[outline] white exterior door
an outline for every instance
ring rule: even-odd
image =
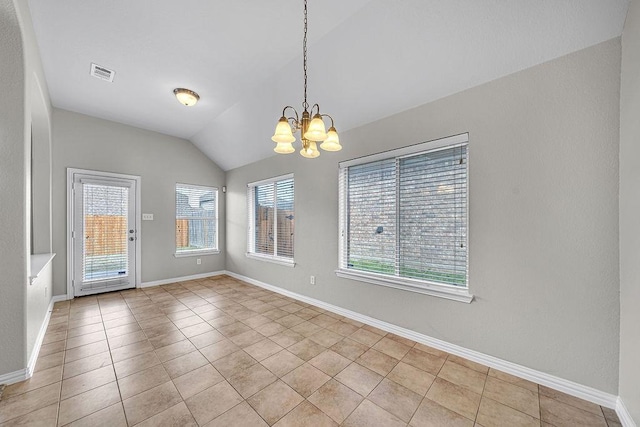
[[[137,268],[136,257],[138,241],[137,236],[137,180],[117,177],[113,174],[102,174],[98,172],[69,173],[71,188],[70,225],[72,225],[70,251],[71,259],[70,268],[72,273],[71,282],[73,297],[125,289],[136,287]]]

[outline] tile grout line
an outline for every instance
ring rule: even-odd
[[[538,420],[542,422],[542,418],[537,418],[519,409],[514,407],[511,405],[497,400],[489,397],[485,397],[484,392],[486,387],[486,381],[483,390],[482,397],[498,403],[509,408]],[[492,376],[493,380],[502,382],[507,384],[511,386],[517,387],[524,390],[528,390],[528,389],[506,381],[500,379]],[[539,414],[541,417],[540,398],[539,393],[536,393],[538,404],[539,410]],[[487,375],[487,382],[489,378],[489,375]]]
[[[114,362],[111,350],[111,344],[110,344],[106,326],[104,324],[104,318],[102,314],[102,309],[99,298],[97,298],[102,320],[102,325],[105,332],[105,337],[111,361],[111,365],[113,372],[115,380],[116,386],[118,389],[118,393],[120,397],[120,403],[125,420],[128,427],[129,423],[128,418],[125,410],[124,409],[124,399],[122,398],[122,394],[120,389],[120,385],[118,381],[118,377],[115,368],[115,362]],[[120,292],[117,294],[121,296]],[[129,311],[131,309],[128,307]]]
[[[144,335],[146,339],[147,343],[149,340],[149,338],[147,334],[140,324],[138,319],[132,310],[133,306],[132,308],[123,296],[121,295],[127,305],[128,309],[129,310],[136,321],[136,323]],[[156,351],[157,349],[151,344],[153,348],[152,352],[153,352],[155,357],[160,361],[160,365],[167,374],[169,378],[169,382],[171,382],[175,389],[175,384],[172,379],[170,375],[166,372],[166,369],[163,362],[159,359],[157,354]],[[180,396],[181,402],[184,402],[187,409],[191,415],[194,419],[195,421],[195,417],[188,406],[186,405],[185,398],[184,400],[178,390],[178,395]],[[127,425],[130,425],[128,420],[127,413],[124,407],[124,400],[121,395],[121,399],[123,408],[123,412],[127,421]],[[156,304],[148,295],[143,289],[142,291],[145,295],[152,303],[155,307]],[[158,414],[154,414],[146,418],[147,419],[140,420],[140,423],[145,421]],[[141,392],[128,398],[132,398],[149,390]],[[179,328],[174,324],[173,323],[172,319],[169,318],[170,322],[179,330]],[[160,307],[160,310],[163,314],[164,316],[168,317]],[[138,372],[128,375],[129,376],[134,375],[138,373]],[[144,370],[140,371],[139,372],[144,372]],[[162,411],[158,413],[162,413],[164,411]],[[155,388],[153,387],[148,390]],[[115,365],[114,367],[114,372],[115,370]],[[146,369],[150,369],[152,368],[148,368]],[[118,386],[119,388],[119,384],[118,382]],[[176,405],[171,406],[172,407]],[[126,360],[128,359],[123,359]],[[116,377],[117,379],[117,374]],[[171,408],[166,408],[169,409]]]
[[[197,287],[195,285],[193,288],[184,286],[181,283],[180,286],[185,292],[179,292],[173,293],[163,289],[163,293],[169,294],[171,297],[170,301],[174,303],[178,303],[186,307],[185,310],[179,310],[184,311],[189,310],[191,314],[182,318],[186,318],[192,316],[197,316],[203,322],[198,322],[197,324],[185,326],[184,328],[179,328],[175,322],[180,319],[173,320],[172,318],[168,316],[164,309],[160,307],[161,302],[157,302],[157,301],[153,299],[153,295],[148,294],[142,289],[140,297],[144,296],[149,302],[148,304],[144,304],[137,306],[131,308],[129,300],[137,299],[137,296],[135,295],[131,298],[127,298],[127,295],[122,295],[122,293],[118,291],[118,296],[121,298],[130,314],[134,317],[137,325],[140,329],[147,342],[150,341],[146,331],[142,328],[140,322],[134,313],[133,310],[139,307],[153,306],[160,310],[160,311],[164,317],[168,318],[170,324],[171,324],[184,336],[184,340],[189,342],[198,352],[200,355],[206,359],[208,363],[204,366],[210,365],[220,374],[217,370],[213,364],[209,359],[205,357],[201,350],[208,346],[203,346],[202,348],[198,348],[192,341],[193,338],[207,333],[208,331],[195,335],[191,337],[187,337],[182,331],[183,329],[200,324],[205,323],[212,327],[212,330],[217,332],[221,334],[226,340],[233,342],[232,339],[234,336],[242,334],[237,334],[228,337],[220,332],[217,328],[200,316],[201,314],[210,312],[212,310],[204,311],[200,313],[193,310],[206,304],[199,305],[192,307],[184,301],[190,299],[193,297],[194,301],[197,298],[204,300],[208,304],[214,307],[214,310],[218,310],[223,311],[224,315],[229,316],[234,320],[233,323],[237,322],[247,327],[263,336],[258,342],[266,339],[270,339],[270,337],[259,332],[253,327],[246,323],[245,322],[249,319],[256,317],[265,313],[264,311],[260,312],[254,312],[255,314],[245,317],[241,320],[240,318],[236,318],[233,314],[239,313],[245,310],[253,311],[254,309],[244,304],[254,300],[259,300],[266,304],[272,305],[268,303],[270,302],[263,301],[259,298],[265,298],[274,292],[270,292],[261,296],[257,296],[249,298],[238,297],[238,293],[241,291],[230,291],[231,285],[225,285],[221,288],[229,290],[224,293],[218,293],[222,300],[229,300],[229,304],[225,307],[231,307],[235,304],[241,305],[244,309],[232,313],[225,311],[225,308],[220,308],[213,302],[208,301],[207,298],[213,298],[204,296],[205,292],[197,292],[201,289],[194,289]],[[368,367],[363,365],[358,361],[362,355],[358,356],[354,361],[349,358],[349,364],[344,368],[340,371],[334,375],[329,375],[329,380],[334,380],[338,382],[338,383],[362,397],[363,400],[350,412],[344,418],[343,422],[347,420],[355,410],[361,405],[363,401],[368,399],[372,394],[375,389],[386,379],[395,383],[396,382],[388,377],[393,370],[404,358],[408,352],[404,356],[399,359],[396,359],[398,361],[393,365],[395,366],[388,371],[376,385],[366,396],[362,396],[350,387],[345,384],[341,383],[339,380],[335,380],[335,377],[354,363],[358,364],[357,365],[370,370]],[[69,339],[68,334],[69,330],[68,325],[71,320],[69,319],[71,315],[71,309],[73,309],[73,306],[69,306],[68,311],[67,329],[65,331],[64,346],[64,350],[62,366],[62,375],[60,389],[58,395],[56,421],[59,422],[60,412],[61,406],[62,388],[62,384],[65,380],[64,375],[68,353],[66,348],[68,339]],[[328,329],[329,326],[334,325],[338,322],[343,321],[347,324],[350,323],[342,316],[328,316],[333,317],[336,321],[329,324],[328,325],[325,321],[324,325],[313,322],[310,322],[321,328],[312,334],[306,335],[302,335],[304,339],[298,342],[308,339],[312,336],[321,332],[328,331],[334,334],[338,334],[340,338],[340,342],[350,338],[349,337],[353,334],[347,335],[342,335],[341,333],[337,333],[330,329]],[[428,393],[432,388],[436,380],[442,372],[445,364],[449,361],[457,365],[455,361],[448,359],[452,356],[447,353],[444,363],[440,366],[434,378],[424,394],[421,398],[420,401],[411,415],[409,419],[411,423],[411,421],[424,401]],[[109,353],[109,357],[111,361],[111,365],[115,375],[115,365],[112,353],[111,343],[107,335],[107,329],[104,322],[105,322],[102,311],[104,303],[100,297],[96,298],[96,302],[100,311],[100,317],[103,330],[105,333],[105,337]],[[489,370],[485,375],[482,392],[480,394],[481,399],[476,412],[475,421],[477,421],[479,414],[480,404],[483,398],[490,399],[483,394],[486,392],[487,384],[489,380]],[[326,314],[326,310],[322,312],[318,311],[318,314],[310,318],[301,317],[300,315],[295,314],[303,309],[300,309],[292,312],[285,310],[288,314],[284,316],[295,315],[303,320],[300,324],[310,321],[318,316]],[[328,415],[323,411],[308,400],[308,396],[296,406],[285,413],[281,415],[281,417],[273,423],[278,422],[288,415],[306,401],[310,403],[315,407],[319,409],[324,415]],[[383,335],[378,337],[377,341],[371,345],[365,344],[368,348],[363,354],[373,349],[379,351],[378,349],[374,349],[375,345],[380,342],[383,338],[387,337],[390,339],[392,334],[386,333]],[[281,309],[280,307],[291,304],[296,303],[300,305],[305,308],[314,307],[313,305],[305,304],[304,305],[294,300],[290,301],[287,299],[288,304],[286,304],[275,306],[270,310]],[[117,384],[120,400],[121,407],[128,424],[128,419],[126,418],[126,414],[123,403],[122,394],[120,390],[120,387],[117,376],[115,380]],[[540,402],[540,385],[536,384],[538,392],[537,401],[538,401],[539,409],[538,413],[540,418],[538,419],[541,420],[542,418],[542,408]],[[248,398],[246,399],[242,396],[242,401],[230,408],[228,410],[221,414],[216,415],[215,419],[232,410],[244,402],[247,402]],[[166,361],[159,361],[160,365],[166,371],[164,364],[171,361],[184,356],[191,353],[191,352],[172,358]],[[493,377],[493,379],[514,386],[527,390],[526,388],[522,387],[517,384],[514,384],[499,378]],[[224,375],[221,375],[224,381],[231,386],[231,388],[239,394],[238,390],[232,385]],[[297,344],[295,343],[287,347],[281,346],[282,350],[279,351],[287,351],[290,353],[296,355],[288,349]],[[515,408],[510,405],[499,402],[497,402],[507,407],[522,413],[529,415]],[[608,424],[601,405],[599,405],[601,414],[600,417],[604,419],[607,424]],[[354,324],[358,329],[367,330],[365,331],[372,332],[368,329],[363,327],[367,324],[358,326]],[[275,381],[283,381],[281,376],[279,376],[267,369],[267,370],[277,377]],[[582,410],[582,409],[570,403],[565,403],[561,401],[557,402],[563,403],[577,409]],[[328,350],[331,351],[331,346],[327,347],[323,344],[319,345],[324,348],[323,352]],[[418,343],[414,342],[410,349],[415,349],[419,351],[423,351],[416,348],[417,344]],[[246,346],[244,347],[239,346],[239,352],[241,349],[244,353],[248,354],[245,350]],[[237,281],[239,284],[251,286],[250,284],[241,281]],[[81,419],[89,416],[105,408],[93,412],[84,416]],[[263,366],[260,360],[254,359],[257,365]],[[153,351],[156,358],[157,356],[157,349],[153,345]],[[202,287],[207,288],[215,292],[214,288],[201,285]],[[286,327],[285,331],[293,329],[296,325],[291,326],[293,327]],[[169,378],[175,388],[174,378],[169,377]],[[284,326],[280,323],[274,321],[274,319],[269,318],[272,324],[274,322]],[[381,353],[394,359],[396,358],[383,352]],[[264,418],[256,411],[254,411],[260,418],[264,420]],[[304,361],[303,365],[308,363],[311,361],[302,359]],[[326,381],[319,388],[314,391],[314,393],[326,384]],[[82,306],[78,306],[78,312],[81,312]],[[185,400],[180,394],[181,402],[185,402]],[[192,417],[194,415],[189,408],[187,407]],[[78,321],[82,319],[82,317],[80,317],[73,321]],[[79,336],[86,335],[92,332],[88,332],[85,334],[77,335]],[[185,375],[193,371],[193,369],[188,372],[181,375]],[[463,365],[459,365],[468,369],[472,369]],[[158,415],[155,414],[145,419],[148,419],[156,415]],[[167,286],[179,285],[176,283]],[[181,298],[182,294],[186,296],[185,298]],[[89,307],[93,304],[87,304],[87,307]],[[82,325],[77,327],[80,328],[86,325]],[[195,281],[197,285],[200,281]],[[135,305],[139,302],[137,301],[133,304]],[[259,391],[253,394],[255,395],[261,391]],[[387,411],[396,417],[398,417],[392,413]],[[90,357],[91,356],[86,356],[83,358]],[[398,384],[403,387],[405,385]],[[41,388],[40,386],[34,390]],[[115,313],[119,310],[114,310]],[[215,343],[209,344],[211,345],[216,344]],[[136,343],[134,343],[127,345],[132,345]],[[249,356],[253,358],[250,354]],[[421,368],[416,368],[421,370]],[[92,391],[95,387],[91,389]],[[92,344],[90,343],[85,345]],[[425,353],[432,354],[427,352]],[[84,359],[82,358],[77,360]],[[354,333],[358,331],[356,330]],[[314,342],[316,341],[310,340]],[[126,360],[131,358],[127,358]],[[160,413],[164,411],[158,412]],[[260,325],[256,326],[259,327]],[[324,317],[323,320],[324,323]]]
[[[57,404],[56,417],[56,426],[58,426],[60,422],[60,417],[62,398],[62,390],[64,378],[65,367],[66,363],[67,351],[68,328],[68,323],[70,320],[70,307],[67,316],[67,327],[65,331],[64,346],[64,351],[62,363],[62,369],[60,381],[60,387]],[[36,365],[37,367],[37,360]]]
[[[110,366],[114,371],[114,381],[118,389],[120,397],[120,402],[117,403],[122,403],[122,400],[119,389],[119,385],[117,382],[117,377],[115,376],[115,372],[113,360],[111,353],[111,350],[108,338],[104,324],[104,320],[102,316],[102,310],[100,306],[100,299],[96,297],[96,301],[98,305],[99,315],[101,319],[100,323],[102,327],[105,334],[105,341],[107,345],[108,349],[109,355],[111,362]],[[90,416],[110,406],[109,406],[97,410],[87,414],[77,420],[79,420],[80,420]],[[97,386],[78,394],[71,396],[63,400],[67,400],[86,392],[94,390],[102,386]],[[64,372],[66,364],[66,356],[67,358],[66,349],[66,344],[65,347],[65,352],[63,366],[63,377],[62,382],[65,382],[64,376]],[[83,375],[101,368],[96,368],[82,373],[69,378],[67,380]],[[63,401],[61,394],[58,403],[59,410]],[[79,361],[95,355],[89,355],[91,356],[86,356],[77,360]],[[89,332],[84,334],[78,335],[78,337],[92,333],[93,332]],[[59,411],[58,412],[58,424],[59,422]],[[90,345],[94,343],[89,343],[84,345]],[[71,330],[67,328],[67,336],[69,330]],[[83,325],[78,327],[79,328],[87,325]],[[104,384],[105,385],[110,384],[111,382]],[[70,328],[75,330],[76,328]],[[83,346],[79,346],[79,348]],[[62,386],[61,391],[62,393]]]
[[[325,329],[327,328],[323,328],[321,329]],[[192,309],[191,311],[193,312]],[[113,359],[112,362],[113,364]],[[195,314],[197,314],[196,312]],[[242,323],[244,323],[243,321]],[[172,358],[171,360],[173,360]],[[171,319],[170,318],[170,320],[171,320]],[[203,320],[204,320],[204,319],[203,318]],[[177,326],[177,325],[176,324],[176,326]],[[214,327],[214,329],[215,329],[215,328]],[[145,335],[146,337],[146,334]],[[342,335],[342,337],[343,337],[343,336]]]
[[[181,329],[175,323],[173,319],[171,318],[160,308],[160,312],[161,310],[164,316],[168,318],[170,323],[173,324],[184,337],[185,339],[184,340],[189,341],[192,346],[193,344],[190,339],[190,337],[188,337],[182,333]],[[214,370],[220,374],[223,379],[223,381],[227,383],[233,388],[233,384],[232,386],[223,375],[221,375],[213,365],[200,350],[202,350],[194,346],[196,352],[197,351],[207,360],[208,364],[212,366]],[[193,418],[195,419],[195,415],[192,412],[188,405],[186,405],[186,399],[184,399],[179,391],[178,392],[179,394],[182,402],[184,402],[187,409]],[[208,322],[201,317],[199,315],[199,314],[194,312],[191,308],[185,305],[189,311],[191,311],[192,315],[199,317],[203,322],[208,324]],[[132,314],[138,323],[138,325],[147,338],[148,341],[150,339],[149,338],[137,319],[137,318],[133,312],[132,313]],[[174,360],[180,357],[184,356],[185,355],[181,355],[176,357],[163,362],[164,361],[160,361],[161,366],[166,370],[165,366],[164,368],[164,363]],[[175,385],[174,378],[168,377],[171,379],[169,380],[175,388]],[[231,408],[228,409],[225,413],[229,411],[237,406],[242,403],[242,402],[241,402],[236,405],[235,405]],[[172,295],[172,296],[174,300],[183,304],[179,299]],[[156,304],[148,295],[147,293],[143,291],[147,297],[151,300],[154,305]],[[157,358],[157,355],[155,345],[153,351]],[[219,333],[220,333],[216,328],[211,325],[210,325],[213,329]],[[208,303],[219,309],[218,307],[208,302],[206,303]],[[190,371],[182,375],[185,375],[193,371]],[[243,402],[247,400],[243,398]],[[178,342],[183,341],[183,340],[179,340],[181,341],[176,341]],[[229,339],[226,337],[225,335],[225,339]],[[167,344],[170,345],[175,344],[173,343],[171,344]],[[159,347],[162,348],[167,346],[162,346],[164,347]],[[218,416],[219,416],[223,414],[219,414]],[[182,310],[182,311],[186,311],[187,310]],[[214,386],[207,388],[208,389],[212,387]],[[187,316],[185,317],[189,317],[191,316]],[[175,320],[179,320],[181,319],[177,319]],[[191,325],[189,326],[193,326],[195,325]],[[128,308],[131,309],[131,307]],[[162,316],[157,316],[160,317]],[[202,334],[197,334],[200,335]],[[204,391],[207,389],[203,390]],[[126,416],[126,411],[125,414]]]
[[[60,414],[61,405],[63,401],[62,396],[62,388],[64,384],[65,379],[64,374],[66,368],[66,364],[67,351],[66,344],[68,340],[68,331],[76,328],[68,328],[68,322],[67,325],[65,343],[65,347],[63,360],[63,364],[60,394],[58,399],[58,403],[57,426],[60,422],[59,418]],[[105,334],[105,339],[108,347],[108,341],[102,317],[102,314],[100,314],[101,322],[102,327]],[[77,420],[71,421],[74,422],[80,420],[89,416],[99,411],[97,410],[85,415]],[[68,378],[67,380],[96,370],[101,368],[97,368]],[[102,386],[97,386],[83,392],[92,391]],[[75,395],[71,396],[70,395],[65,401],[83,393],[80,393]],[[78,337],[92,333],[93,332],[90,332],[83,334],[75,336]],[[88,356],[77,360],[81,360],[92,356]],[[79,328],[88,325],[83,325],[78,327]],[[109,350],[109,356],[111,360],[111,355]],[[113,361],[112,361],[111,366],[113,366]],[[98,307],[99,311],[100,309],[99,305]],[[100,300],[96,299],[98,302]],[[90,343],[86,345],[93,344]],[[114,376],[115,378],[115,371]]]
[[[239,390],[238,390],[223,376],[222,376],[227,383],[243,398],[243,401],[234,406],[226,411],[222,414],[218,415],[218,417],[219,417],[230,411],[239,405],[243,403],[247,403],[251,408],[250,402],[249,404],[248,399],[257,394],[261,392],[263,389],[256,392],[250,396],[246,398],[240,394]],[[280,420],[287,416],[288,414],[294,410],[304,402],[308,400],[305,397],[304,400],[297,405],[289,411],[281,416],[281,417],[277,420],[272,424],[275,424]],[[282,381],[283,380],[265,367],[268,371],[272,373],[276,378],[276,380],[265,387],[265,388],[273,384],[278,381]],[[252,407],[258,416],[268,425],[269,425],[268,421],[259,413]],[[231,339],[233,337],[228,337],[223,334],[214,327],[212,326],[215,330],[222,334],[225,338],[233,342]],[[241,320],[236,320],[249,327],[251,327]],[[257,363],[255,364],[258,364],[264,367],[258,360],[254,359]],[[289,347],[283,347],[283,350],[285,350]],[[240,348],[240,351],[244,351],[244,348]],[[264,336],[265,339],[268,339],[270,337]],[[212,361],[208,363],[212,365],[213,367],[213,365]],[[261,315],[261,312],[257,314]],[[250,329],[254,330],[256,329],[252,328]],[[219,309],[217,306],[215,308]],[[290,387],[288,384],[286,386]],[[248,356],[252,357],[251,355]],[[212,304],[212,305],[216,306],[213,304]],[[215,365],[214,368],[215,370]]]
[[[539,418],[542,424],[542,406],[540,396],[540,387],[537,383],[536,386],[538,398],[539,414]]]
[[[472,420],[475,424],[479,422],[477,421],[482,403],[482,399],[483,399],[487,381],[488,381],[488,377],[489,369],[487,369],[487,374],[486,372],[483,384],[483,389],[481,393],[480,394],[480,399],[474,420]],[[448,361],[449,357],[447,357]],[[456,363],[454,362],[452,361],[452,363]]]

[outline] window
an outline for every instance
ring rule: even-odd
[[[340,233],[339,276],[469,302],[474,298],[468,293],[467,272],[467,153],[468,135],[464,134],[340,163]]]
[[[247,238],[248,244],[248,256],[292,266],[294,251],[294,228],[295,224],[294,207],[294,183],[293,174],[249,184],[247,197],[248,205],[248,234]]]
[[[176,256],[186,256],[207,253],[218,253],[218,188],[183,184],[176,184]]]

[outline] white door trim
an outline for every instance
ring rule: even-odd
[[[67,168],[67,227],[66,231],[67,247],[67,299],[72,300],[75,294],[72,283],[73,277],[73,242],[72,235],[74,215],[73,208],[73,191],[72,187],[74,174],[92,174],[107,178],[114,178],[135,180],[136,184],[136,192],[135,196],[136,202],[135,227],[138,231],[137,236],[137,242],[135,252],[136,265],[135,284],[136,289],[141,286],[141,248],[142,244],[141,221],[141,177],[139,176],[75,168]]]

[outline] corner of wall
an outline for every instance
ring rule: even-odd
[[[622,36],[622,52],[620,102],[620,188],[619,192],[620,262],[620,357],[619,384],[620,406],[624,411],[629,426],[634,422],[640,424],[640,366],[637,362],[640,358],[640,335],[637,328],[640,323],[640,266],[637,261],[640,254],[640,227],[637,222],[640,215],[640,200],[637,195],[640,190],[640,147],[637,142],[640,138],[640,76],[640,0],[631,0]]]

